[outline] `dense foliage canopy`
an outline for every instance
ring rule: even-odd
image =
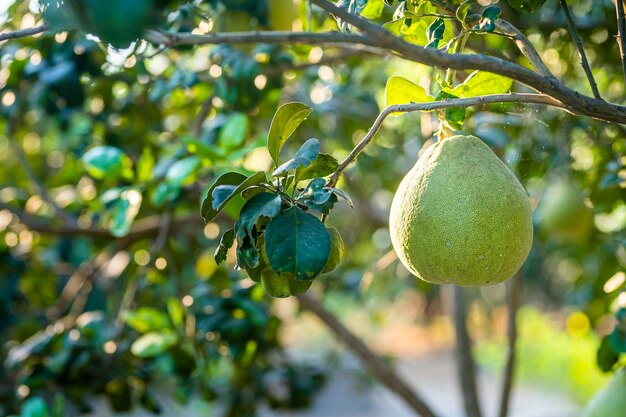
[[[318,369],[291,359],[280,342],[281,322],[272,309],[275,298],[308,292],[349,297],[380,310],[410,290],[426,297],[429,315],[441,313],[440,287],[418,281],[392,257],[387,215],[395,189],[422,149],[451,131],[478,136],[487,143],[518,177],[530,195],[534,211],[535,237],[531,253],[520,274],[528,301],[541,306],[567,306],[580,310],[603,340],[597,359],[606,372],[618,366],[619,354],[626,351],[626,136],[625,87],[620,60],[614,4],[611,0],[569,2],[601,99],[595,98],[559,1],[520,1],[338,1],[341,11],[389,31],[378,37],[319,6],[326,1],[173,0],[0,1],[0,24],[14,35],[0,44],[0,415],[65,416],[90,409],[86,394],[105,394],[117,412],[139,405],[157,411],[153,387],[156,380],[176,381],[171,394],[182,402],[196,394],[225,404],[229,417],[253,416],[260,402],[279,408],[306,407],[325,378]],[[504,303],[503,293],[474,290],[468,293],[488,310]],[[367,135],[371,141],[354,162],[349,153]],[[379,114],[386,106],[412,103],[425,108],[392,108],[380,119]],[[475,97],[502,94],[485,102]],[[31,36],[17,32],[36,27]],[[405,41],[394,45],[385,35]],[[452,108],[444,100],[458,100]]]

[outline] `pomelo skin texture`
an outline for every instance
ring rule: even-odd
[[[392,203],[390,217],[390,232],[393,245],[402,263],[414,274],[425,281],[435,284],[454,284],[462,286],[479,286],[496,284],[510,278],[521,266],[529,253],[533,237],[532,214],[529,199],[526,192],[515,176],[481,140],[473,136],[453,136],[440,141],[426,150],[400,184]]]
[[[626,369],[623,368],[614,375],[607,385],[594,396],[587,405],[582,414],[582,417],[622,417],[626,416]]]

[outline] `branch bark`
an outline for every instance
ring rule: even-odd
[[[315,299],[307,295],[299,295],[297,298],[302,309],[310,311],[314,314],[340,339],[348,346],[350,350],[360,358],[363,363],[379,380],[382,383],[398,395],[415,411],[420,415],[424,417],[435,417],[436,415],[428,405],[384,362],[374,353],[358,338],[353,334],[331,313],[327,310]]]
[[[622,123],[626,123],[626,107],[608,103],[602,100],[585,96],[565,86],[555,78],[542,75],[514,63],[498,58],[485,56],[480,54],[448,54],[440,51],[413,45],[395,36],[383,28],[373,24],[360,17],[351,14],[339,8],[327,0],[309,0],[314,4],[348,22],[362,31],[364,37],[368,37],[378,46],[395,52],[405,59],[431,66],[445,69],[450,68],[460,70],[482,70],[505,76],[520,82],[535,90],[548,95],[564,104],[573,112],[602,120]]]
[[[380,129],[385,119],[393,113],[402,113],[420,111],[429,111],[454,107],[468,107],[492,103],[529,103],[546,104],[564,109],[567,109],[563,104],[544,94],[525,94],[512,93],[508,94],[500,94],[458,99],[445,100],[432,102],[393,105],[386,108],[379,114],[369,131],[344,160],[342,161],[337,169],[329,179],[327,185],[329,187],[334,187],[342,174],[345,170],[358,156],[371,141]]]
[[[14,39],[31,36],[47,31],[49,29],[45,25],[41,25],[31,28],[18,30],[4,33],[0,33],[0,42],[8,40]]]
[[[25,213],[11,205],[6,203],[0,202],[0,210],[8,210],[17,216],[22,223],[32,231],[45,234],[70,237],[81,236],[110,240],[117,239],[122,241],[127,240],[131,242],[137,241],[143,239],[157,236],[161,222],[161,216],[158,215],[146,217],[135,222],[134,226],[126,236],[119,238],[113,236],[109,230],[100,227],[94,226],[83,228],[77,225],[64,225],[58,226],[50,224],[38,217]],[[179,217],[172,219],[171,228],[174,230],[189,225],[193,225],[200,226],[204,224],[203,220],[196,214],[190,214],[188,215]]]
[[[582,65],[589,82],[593,94],[595,98],[600,99],[601,97],[587,58],[583,45],[579,35],[572,15],[566,0],[560,0],[560,4],[564,12],[566,19],[569,33],[578,50]]]
[[[454,311],[453,316],[455,324],[456,340],[456,347],[458,362],[459,379],[463,396],[465,410],[468,417],[482,417],[477,391],[475,365],[472,355],[472,348],[470,339],[467,330],[467,308],[464,291],[463,287],[454,286]]]
[[[521,304],[522,280],[522,276],[519,271],[509,282],[508,287],[507,297],[508,319],[507,328],[508,346],[507,359],[504,371],[503,380],[498,416],[501,417],[507,417],[509,408],[510,397],[512,391],[516,357],[516,347],[518,331],[517,330],[517,313]]]

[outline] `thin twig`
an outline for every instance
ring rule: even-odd
[[[362,35],[356,35],[367,39],[369,44],[384,48],[399,54],[402,58],[427,65],[445,69],[449,68],[464,70],[482,70],[505,76],[522,83],[535,90],[548,95],[563,103],[567,103],[568,108],[577,114],[620,123],[626,123],[626,107],[605,102],[605,101],[585,96],[565,86],[555,78],[542,75],[507,60],[478,54],[450,54],[429,48],[425,48],[409,43],[386,30],[358,16],[353,15],[338,7],[328,0],[309,0],[314,4],[335,15],[362,31]]]
[[[18,30],[4,33],[0,33],[0,42],[7,40],[9,40],[26,37],[31,36],[47,31],[49,29],[45,25],[42,25],[31,28]]]
[[[380,113],[367,133],[364,137],[341,163],[337,169],[329,179],[327,186],[332,187],[336,184],[343,171],[353,162],[378,132],[386,118],[393,113],[402,113],[420,111],[429,111],[453,107],[467,107],[492,103],[535,103],[552,105],[559,108],[566,109],[563,104],[544,94],[525,94],[511,93],[474,97],[470,98],[445,100],[431,102],[393,105],[386,108]]]
[[[459,380],[461,384],[465,410],[468,417],[481,417],[480,405],[477,392],[475,363],[472,357],[472,348],[467,329],[467,307],[463,288],[458,286],[454,286],[454,311],[453,315],[455,324],[456,340],[456,349],[458,361]]]
[[[600,99],[601,97],[587,58],[582,41],[578,33],[573,17],[566,0],[560,0],[560,4],[565,14],[569,33],[576,46],[577,47],[583,68],[588,80],[592,91],[595,98]]]
[[[352,333],[331,313],[327,310],[315,299],[307,295],[299,295],[297,298],[302,309],[307,310],[313,313],[341,340],[348,346],[350,350],[360,358],[363,363],[381,383],[401,397],[415,412],[424,417],[435,417],[435,414],[429,406],[421,399],[419,395],[404,382],[400,378],[391,368],[374,353],[357,337]]]
[[[507,285],[508,289],[507,296],[508,320],[507,327],[508,346],[507,359],[504,371],[502,389],[500,399],[500,403],[498,417],[507,417],[509,408],[509,403],[513,385],[513,380],[515,371],[516,351],[517,337],[518,333],[517,328],[517,313],[521,304],[522,292],[522,276],[520,272],[511,279]]]
[[[532,44],[519,29],[507,21],[500,18],[495,21],[496,26],[499,30],[513,38],[517,47],[530,62],[537,71],[547,77],[554,77],[543,61],[539,54]]]
[[[620,51],[625,83],[626,83],[626,20],[624,8],[623,0],[615,0],[617,17],[618,27],[618,36]]]

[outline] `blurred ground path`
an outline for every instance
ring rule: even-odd
[[[360,383],[353,375],[361,370],[359,366],[351,357],[346,357],[341,368],[333,374],[322,393],[317,396],[311,409],[297,412],[278,412],[266,409],[261,410],[260,417],[412,417],[416,416],[395,395],[380,385]],[[463,417],[461,397],[456,379],[456,372],[453,355],[447,351],[430,354],[412,359],[404,359],[397,362],[396,367],[403,377],[419,390],[441,417]],[[564,395],[543,386],[518,385],[513,397],[511,417],[576,417],[579,412],[578,407]],[[497,378],[485,372],[480,372],[480,381],[481,397],[486,401],[483,405],[485,417],[494,417],[500,388]],[[175,404],[165,404],[162,417],[219,417],[221,413],[196,403],[183,408]],[[140,409],[128,414],[114,414],[109,411],[106,401],[98,400],[96,406],[98,410],[90,417],[112,417],[116,416],[137,417],[155,416]]]

